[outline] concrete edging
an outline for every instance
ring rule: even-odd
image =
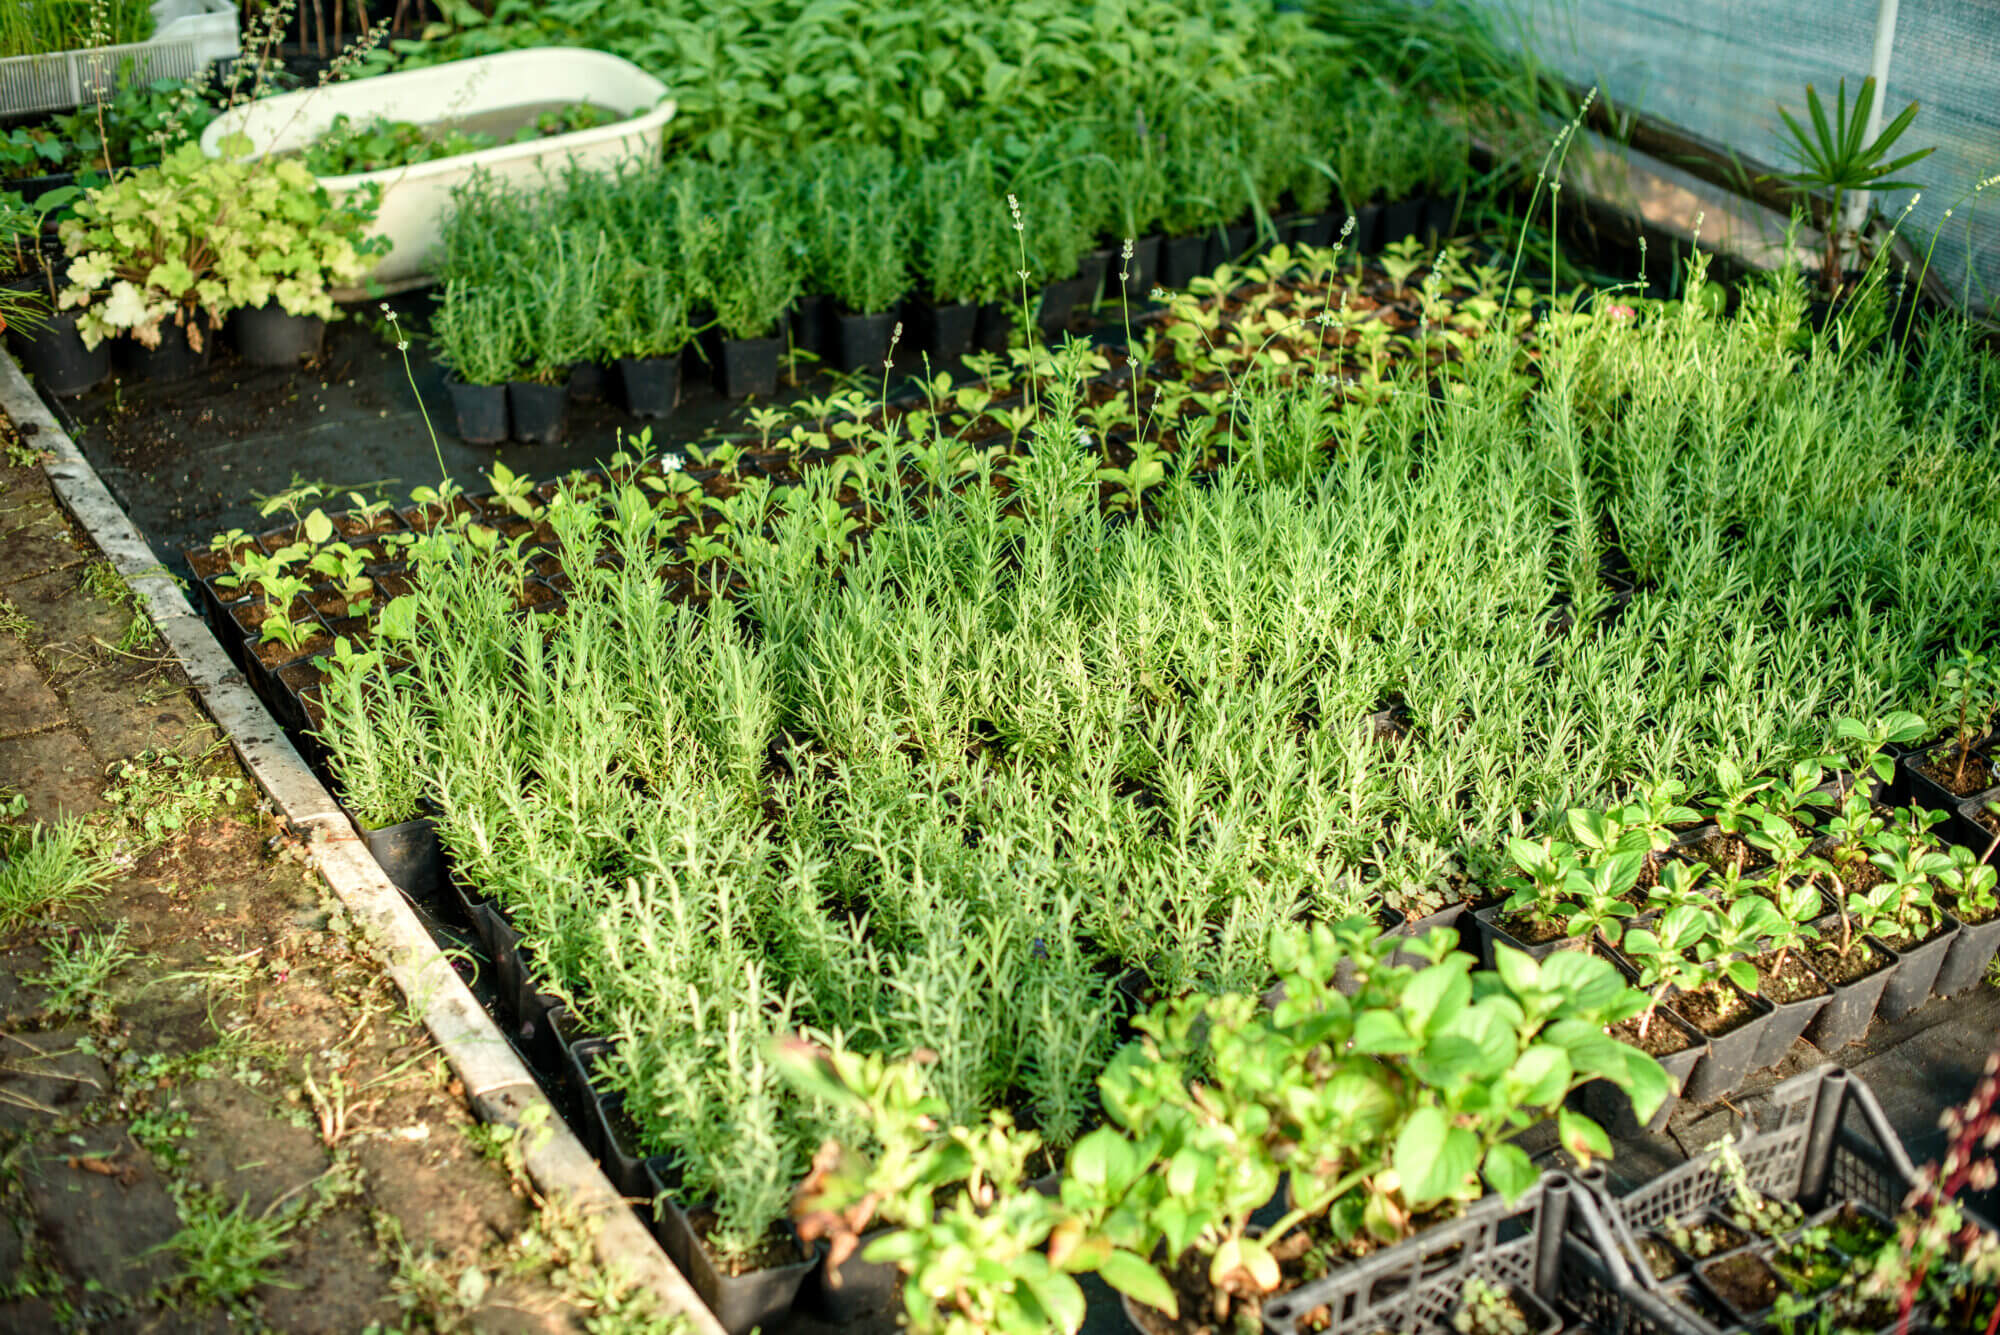
[[[39,397],[12,356],[0,355],[0,409],[11,418],[30,447],[56,456],[43,467],[59,499],[141,600],[147,615],[188,673],[199,700],[283,818],[306,837],[317,867],[458,1074],[473,1109],[486,1121],[524,1131],[525,1168],[538,1189],[596,1219],[595,1248],[601,1262],[654,1292],[668,1310],[683,1313],[700,1335],[725,1335],[722,1328],[541,1091],[532,1075],[363,844],[354,827],[307,765],[88,462]]]

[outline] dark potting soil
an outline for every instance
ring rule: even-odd
[[[1689,1246],[1686,1250],[1698,1260],[1723,1253],[1742,1245],[1748,1241],[1748,1234],[1724,1220],[1706,1220],[1689,1230]]]
[[[1711,1037],[1718,1037],[1736,1028],[1750,1018],[1752,1009],[1738,992],[1722,983],[1715,982],[1679,996],[1674,1001],[1675,1009],[1699,1030]]]
[[[1941,923],[1922,936],[1906,933],[1895,935],[1883,936],[1882,941],[1892,950],[1902,953],[1934,939],[1943,929]]]
[[[1752,959],[1759,981],[1758,992],[1768,1001],[1780,1005],[1828,993],[1828,989],[1807,968],[1798,951],[1787,952],[1782,968],[1773,973],[1773,968],[1777,963],[1777,952],[1772,952]]]
[[[1636,1047],[1657,1058],[1685,1050],[1692,1044],[1679,1028],[1654,1014],[1642,1034],[1640,1028],[1643,1017],[1634,1017],[1612,1026],[1609,1032],[1612,1037]]]
[[[1639,1239],[1639,1246],[1641,1255],[1655,1279],[1666,1280],[1681,1271],[1681,1263],[1668,1244],[1658,1238],[1646,1236]]]
[[[1763,1259],[1754,1252],[1743,1252],[1705,1268],[1702,1273],[1717,1294],[1738,1311],[1747,1314],[1758,1312],[1771,1305],[1782,1289],[1777,1275]]]
[[[1949,907],[1954,917],[1969,925],[1977,925],[1989,922],[1996,916],[2000,916],[2000,902],[1996,902],[1993,907],[1976,910],[1968,908],[1962,900],[1951,900]]]
[[[1811,965],[1827,981],[1837,986],[1852,982],[1881,968],[1884,962],[1875,949],[1864,941],[1857,940],[1851,946],[1844,960],[1836,947],[1816,949],[1811,956]]]
[[[686,1211],[690,1229],[715,1258],[719,1272],[730,1277],[794,1264],[801,1259],[797,1242],[789,1232],[772,1231],[743,1257],[727,1264],[716,1254],[711,1238],[719,1218],[713,1210],[698,1208]]]
[[[1691,846],[1688,850],[1693,857],[1708,864],[1718,873],[1734,867],[1743,873],[1758,870],[1772,866],[1770,858],[1763,850],[1751,845],[1736,834],[1718,834]]]
[[[255,646],[255,653],[259,662],[268,669],[275,669],[294,660],[332,652],[333,644],[331,637],[322,632],[300,641],[296,647],[288,647],[278,640],[262,641]]]
[[[1955,742],[1942,750],[1930,753],[1912,768],[1958,797],[1967,797],[1995,786],[1996,778],[1987,758],[1975,753],[1965,757],[1961,775],[1960,766],[1960,746]]]
[[[1524,944],[1537,945],[1561,939],[1566,935],[1566,924],[1560,920],[1551,918],[1540,918],[1529,912],[1499,914],[1499,926]]]

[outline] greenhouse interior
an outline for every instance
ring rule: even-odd
[[[2000,1280],[2000,8],[1981,0],[6,0],[0,33],[0,1331],[913,1335],[1997,1335]]]

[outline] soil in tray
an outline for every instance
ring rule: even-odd
[[[1746,1315],[1762,1311],[1771,1305],[1783,1288],[1776,1274],[1765,1260],[1753,1252],[1743,1252],[1704,1267],[1701,1273],[1715,1292],[1734,1309]]]
[[[1767,868],[1772,865],[1770,858],[1764,851],[1750,844],[1737,835],[1722,833],[1688,847],[1688,854],[1695,859],[1706,863],[1719,873],[1733,867],[1745,873]]]
[[[773,1230],[745,1256],[727,1264],[716,1251],[711,1237],[719,1218],[712,1209],[697,1208],[686,1211],[690,1229],[715,1260],[718,1273],[733,1277],[768,1269],[775,1269],[794,1264],[802,1259],[797,1242],[789,1232]]]
[[[1741,994],[1721,983],[1711,983],[1675,998],[1673,1003],[1678,1013],[1706,1035],[1716,1037],[1726,1034],[1750,1019],[1754,1011]]]
[[[1612,1026],[1608,1032],[1611,1037],[1636,1047],[1656,1058],[1686,1050],[1692,1044],[1679,1028],[1654,1014],[1643,1035],[1640,1031],[1641,1017],[1634,1017]]]
[[[1905,952],[1934,939],[1942,929],[1941,925],[1933,928],[1920,937],[1907,934],[1882,937],[1884,943],[1898,953]]]
[[[1731,1250],[1748,1242],[1748,1234],[1725,1220],[1704,1218],[1683,1233],[1671,1227],[1662,1229],[1670,1240],[1684,1252],[1699,1261]]]
[[[1499,926],[1524,944],[1535,945],[1562,940],[1566,934],[1566,923],[1556,918],[1538,918],[1528,912],[1500,914],[1497,920]],[[1582,948],[1583,942],[1579,940],[1569,948]]]
[[[1810,997],[1827,994],[1829,990],[1805,965],[1801,951],[1787,951],[1782,970],[1774,974],[1771,969],[1777,962],[1776,951],[1755,957],[1751,961],[1757,970],[1759,994],[1776,1005],[1783,1005]]]
[[[1961,779],[1959,768],[1959,745],[1955,743],[1931,752],[1912,766],[1915,770],[1956,796],[1967,797],[1992,787],[1998,782],[1987,758],[1974,752],[1965,759]]]
[[[318,632],[301,641],[296,647],[289,647],[276,640],[259,642],[254,648],[257,659],[265,668],[273,670],[292,661],[332,652],[333,639],[324,632]]]
[[[1640,1254],[1656,1280],[1667,1280],[1681,1271],[1682,1264],[1669,1245],[1659,1238],[1648,1235],[1640,1238],[1638,1242]]]
[[[1885,962],[1878,952],[1865,941],[1856,940],[1844,960],[1837,949],[1838,929],[1836,925],[1831,932],[1836,946],[1814,950],[1810,961],[1814,969],[1829,982],[1837,986],[1853,982],[1881,967]]]

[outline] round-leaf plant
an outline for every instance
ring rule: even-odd
[[[1476,972],[1445,930],[1413,942],[1382,939],[1369,919],[1277,937],[1270,957],[1279,979],[1275,1005],[1250,992],[1164,1001],[1135,1022],[1143,1038],[1123,1049],[1099,1081],[1107,1122],[1071,1147],[1058,1198],[1044,1198],[1020,1181],[1019,1158],[971,1154],[981,1137],[1012,1137],[1001,1114],[987,1131],[941,1130],[915,1084],[869,1058],[790,1059],[789,1073],[805,1090],[855,1114],[881,1148],[872,1158],[830,1142],[799,1198],[803,1231],[830,1238],[843,1256],[873,1222],[898,1223],[903,1232],[869,1245],[864,1258],[902,1265],[912,1330],[1076,1329],[1066,1273],[1092,1268],[1117,1289],[1172,1314],[1185,1304],[1148,1258],[1198,1258],[1208,1309],[1217,1322],[1281,1289],[1280,1245],[1298,1229],[1340,1245],[1391,1242],[1413,1233],[1427,1215],[1482,1194],[1481,1180],[1511,1200],[1539,1178],[1514,1135],[1553,1113],[1563,1145],[1585,1163],[1612,1150],[1601,1127],[1561,1106],[1569,1092],[1593,1078],[1612,1079],[1648,1117],[1669,1091],[1658,1063],[1604,1032],[1646,1005],[1605,959],[1563,951],[1540,963],[1502,946],[1496,972]],[[1005,1254],[1022,1258],[1046,1237],[1048,1265],[962,1267],[972,1237],[991,1247],[1001,1233],[1014,1239]],[[1025,1292],[1040,1326],[985,1321]],[[1261,1231],[1250,1223],[1285,1184],[1286,1214]],[[1351,999],[1334,986],[1335,967],[1349,961],[1359,986]],[[968,1184],[945,1211],[933,1212],[936,1191],[955,1180]],[[1422,969],[1390,962],[1398,948],[1423,957]],[[980,1159],[1013,1164],[1013,1173],[980,1173]]]
[[[234,135],[223,142],[223,157],[209,159],[195,142],[180,146],[156,165],[134,171],[85,194],[59,231],[71,259],[60,307],[83,309],[77,331],[91,348],[112,334],[127,333],[148,349],[158,347],[166,324],[181,325],[196,350],[230,310],[276,303],[289,314],[332,318],[332,287],[359,282],[388,242],[361,237],[373,209],[354,201],[336,205],[301,163],[288,158],[248,160],[249,140]]]

